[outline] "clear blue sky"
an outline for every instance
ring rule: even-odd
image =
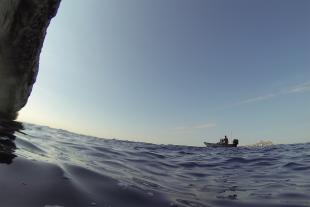
[[[214,142],[226,134],[239,138],[241,144],[255,143],[262,139],[280,143],[310,142],[310,0],[158,0],[154,1],[148,0],[66,0],[61,3],[57,16],[51,21],[41,55],[39,74],[27,106],[20,112],[19,121],[41,124],[105,138],[114,138],[168,144],[202,145],[203,141]]]

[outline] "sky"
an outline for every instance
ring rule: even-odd
[[[62,2],[56,16],[49,26],[40,58],[40,70],[31,95],[26,106],[21,110],[18,120],[67,130],[93,136],[165,144],[174,144],[202,146],[204,141],[216,142],[226,134],[231,138],[238,138],[241,145],[254,144],[261,140],[270,140],[278,144],[310,142],[310,0],[158,0],[154,1],[148,0],[67,0]]]

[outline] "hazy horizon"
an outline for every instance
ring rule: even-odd
[[[80,0],[62,1],[56,16],[49,26],[41,55],[39,73],[31,95],[27,104],[21,111],[18,120],[62,129],[103,138],[113,138],[162,144],[170,144],[203,146],[203,141],[214,142],[225,135],[240,139],[240,145],[252,144],[262,140],[268,140],[280,144],[310,142],[310,126],[310,0],[258,0],[254,1],[238,0],[233,1],[203,0],[189,1],[185,0],[157,1],[148,1],[94,0],[86,3]]]

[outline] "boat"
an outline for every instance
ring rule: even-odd
[[[239,143],[238,139],[234,139],[232,144],[226,144],[222,142],[216,143],[211,143],[205,142],[203,143],[207,146],[205,147],[237,147],[238,143]]]

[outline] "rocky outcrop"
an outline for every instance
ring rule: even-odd
[[[19,110],[25,105],[32,90],[32,87],[35,82],[39,66],[39,59],[41,50],[46,33],[46,31],[51,19],[55,16],[61,0],[0,0],[0,119],[15,119]]]

